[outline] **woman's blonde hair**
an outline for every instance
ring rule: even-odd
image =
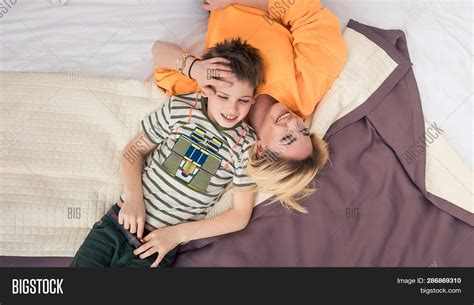
[[[273,202],[281,201],[282,205],[291,210],[293,209],[303,213],[307,213],[307,209],[299,204],[300,200],[316,191],[310,184],[320,169],[328,160],[329,154],[326,142],[314,134],[310,135],[313,147],[313,151],[311,155],[303,160],[291,160],[280,158],[271,162],[265,158],[257,158],[257,144],[252,149],[247,168],[249,174],[257,184],[257,190],[261,192],[273,195]]]

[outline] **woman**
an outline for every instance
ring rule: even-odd
[[[260,50],[266,64],[265,83],[257,92],[256,101],[249,114],[249,120],[259,138],[249,163],[248,171],[257,184],[260,191],[274,195],[275,201],[281,201],[283,205],[303,212],[307,211],[297,202],[312,191],[308,186],[318,171],[328,159],[328,152],[325,142],[313,134],[309,134],[308,129],[314,109],[342,70],[347,56],[347,47],[341,35],[337,18],[326,9],[322,8],[318,0],[241,0],[237,1],[207,0],[202,3],[202,8],[211,11],[206,42],[206,48],[226,39],[238,36]],[[196,61],[191,57],[185,58],[182,72],[174,71],[176,60],[182,56],[184,52],[178,45],[162,42],[156,42],[153,48],[155,62],[158,67],[155,71],[156,84],[171,95],[195,92],[200,90],[207,94],[213,94],[213,87],[230,85],[225,79],[231,76],[230,70],[220,58],[208,60]]]

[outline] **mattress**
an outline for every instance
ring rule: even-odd
[[[208,14],[200,9],[200,1],[194,0],[169,1],[165,0],[124,0],[116,1],[70,0],[63,6],[53,5],[46,0],[20,1],[3,16],[0,23],[0,71],[59,72],[73,75],[117,77],[144,80],[152,75],[153,63],[150,50],[155,39],[175,42],[197,54],[203,51]],[[473,165],[473,85],[472,72],[473,36],[472,19],[473,5],[471,0],[449,0],[328,0],[321,2],[340,18],[342,29],[350,18],[381,28],[403,30],[407,35],[414,72],[418,82],[424,113],[429,120],[438,124],[445,132],[445,136],[466,161]]]

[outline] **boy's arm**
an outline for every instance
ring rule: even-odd
[[[213,218],[209,219],[181,224],[176,226],[178,232],[180,243],[229,233],[244,229],[247,225],[250,219],[255,201],[256,195],[255,187],[241,187],[239,188],[234,188],[234,191],[231,209]]]
[[[147,137],[142,130],[138,135],[127,144],[124,149],[122,155],[122,171],[124,202],[121,208],[118,218],[120,224],[123,224],[125,229],[130,230],[131,233],[137,233],[138,238],[142,238],[144,229],[145,215],[145,210],[143,200],[142,170],[144,157],[156,147]]]
[[[234,189],[232,208],[214,218],[201,220],[192,222],[182,223],[177,225],[155,230],[143,238],[147,242],[133,252],[137,255],[141,253],[140,258],[146,258],[158,251],[158,257],[151,267],[156,267],[167,253],[181,243],[193,240],[216,236],[241,230],[246,227],[250,219],[255,201],[256,195],[255,187],[239,187]]]

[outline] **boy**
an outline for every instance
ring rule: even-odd
[[[76,254],[71,266],[171,266],[180,244],[187,241],[238,231],[246,227],[251,215],[255,198],[254,183],[245,172],[249,152],[256,139],[253,129],[243,121],[253,103],[256,90],[263,80],[263,61],[258,50],[237,38],[217,44],[204,55],[203,59],[218,57],[226,59],[232,71],[232,76],[224,80],[232,86],[216,86],[207,91],[207,97],[199,93],[172,97],[168,104],[142,121],[142,131],[125,147],[122,162],[124,190],[120,199],[101,220],[97,222]],[[217,202],[226,187],[231,183],[235,186],[232,209],[213,219],[204,219],[209,208]],[[189,65],[185,71],[189,73],[193,63],[184,53],[177,62],[177,66]]]

